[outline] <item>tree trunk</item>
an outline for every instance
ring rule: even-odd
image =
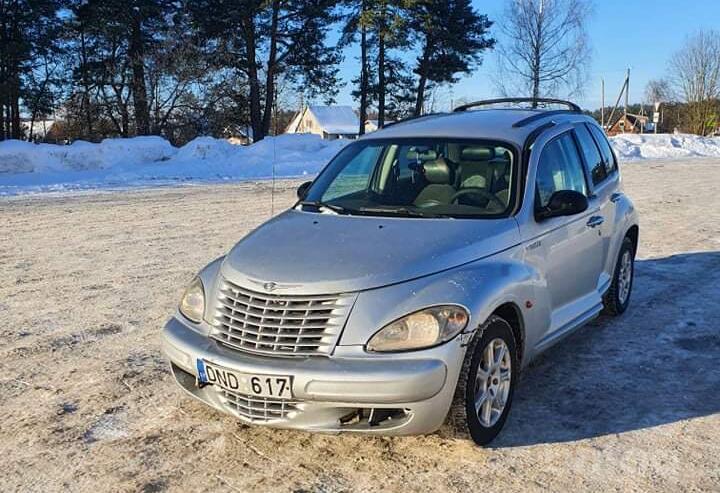
[[[257,142],[263,139],[265,135],[263,129],[263,120],[261,110],[260,100],[261,96],[260,91],[260,85],[256,60],[256,49],[255,26],[252,14],[248,14],[248,17],[243,20],[244,40],[245,38],[247,49],[247,68],[248,82],[250,86],[250,121],[253,133],[253,140]]]
[[[6,84],[7,76],[6,63],[7,65],[7,19],[5,2],[0,0],[0,141],[5,140],[7,136],[6,116],[7,90]]]
[[[16,71],[13,75],[13,81],[11,95],[11,138],[20,140],[22,137],[22,131],[20,113],[20,107],[19,103],[20,99],[20,81],[19,76]]]
[[[543,31],[543,11],[541,10],[537,17],[536,28],[536,36],[533,54],[532,79],[532,96],[533,100],[532,105],[533,109],[537,107],[537,100],[540,96],[540,75],[542,60],[541,61],[542,55],[541,56],[544,32]]]
[[[378,47],[378,128],[382,128],[384,126],[385,118],[385,45],[384,33],[380,33],[378,41],[379,46]]]
[[[85,132],[81,132],[88,140],[92,141],[93,127],[92,116],[90,106],[90,86],[88,70],[86,38],[84,32],[82,32],[80,38],[81,42],[80,59],[81,78],[83,87],[83,94],[81,100],[81,112],[84,116],[86,128]]]
[[[274,107],[276,66],[277,52],[277,43],[278,19],[280,7],[280,0],[273,0],[272,5],[272,14],[270,40],[270,46],[268,58],[266,78],[264,114],[263,117],[263,135],[269,135],[270,129],[272,118],[272,111]]]
[[[8,69],[6,75],[10,85],[7,89],[9,100],[10,126],[10,138],[19,140],[22,136],[19,102],[20,98],[20,71],[18,55],[11,52],[7,56]],[[22,43],[23,39],[22,33],[16,21],[12,24],[10,36],[18,45]]]
[[[427,82],[427,74],[429,61],[430,45],[429,41],[427,41],[423,52],[423,57],[420,64],[418,72],[419,77],[416,102],[414,116],[419,116],[422,114],[425,100],[425,93]]]
[[[120,130],[121,136],[125,138],[129,136],[129,112],[126,105],[122,105],[120,109],[121,115],[121,126]]]
[[[149,119],[149,113],[144,65],[144,43],[142,37],[142,28],[140,19],[134,17],[131,33],[128,53],[130,60],[132,72],[133,100],[135,115],[136,131],[137,135],[148,135],[150,132]]]
[[[365,135],[365,123],[367,119],[368,82],[367,49],[367,30],[364,24],[361,27],[361,73],[360,88],[361,92],[360,96],[359,135]],[[363,13],[364,11],[364,1],[363,3]]]

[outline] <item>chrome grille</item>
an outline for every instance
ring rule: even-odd
[[[257,397],[234,392],[224,389],[220,389],[219,391],[222,398],[226,405],[237,414],[242,417],[254,422],[267,422],[287,418],[291,413],[299,411],[297,406],[299,402],[284,399]]]
[[[246,352],[285,356],[297,356],[326,355],[331,353],[344,324],[350,306],[354,297],[350,295],[275,295],[251,291],[223,279],[220,285],[215,327],[211,333],[212,337],[230,348]]]

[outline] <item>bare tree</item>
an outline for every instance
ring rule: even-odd
[[[669,102],[672,98],[672,89],[669,81],[665,79],[652,79],[646,84],[645,91],[645,100],[647,104],[652,104],[664,102]]]
[[[703,135],[713,130],[717,116],[715,112],[716,103],[720,96],[720,33],[713,30],[701,31],[687,39],[684,46],[670,59],[670,70],[672,83],[679,96],[687,103],[688,107],[687,117],[689,126],[693,132]]]
[[[504,95],[520,92],[529,91],[533,98],[555,95],[561,92],[571,95],[580,95],[588,76],[590,52],[585,26],[586,22],[592,11],[592,3],[588,0],[508,0],[503,21],[498,23],[506,39],[499,46],[499,69],[498,86]]]

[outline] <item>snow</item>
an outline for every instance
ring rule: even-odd
[[[68,146],[48,144],[35,144],[13,140],[0,142],[0,195],[67,190],[147,186],[191,181],[202,182],[233,181],[271,178],[274,164],[276,177],[293,177],[316,174],[348,141],[344,140],[326,141],[315,135],[286,135],[269,137],[251,146],[238,146],[221,139],[200,137],[177,149],[161,137],[139,137],[128,139],[107,139],[98,144],[79,141]]]
[[[126,139],[107,139],[98,144],[79,141],[68,146],[47,144],[36,144],[12,140],[0,142],[0,195],[85,189],[118,188],[173,184],[180,182],[204,182],[237,181],[270,178],[273,174],[273,162],[276,177],[295,177],[316,174],[349,140],[324,140],[313,134],[286,134],[275,137],[270,137],[250,146],[233,145],[225,140],[208,137],[200,137],[180,148],[173,147],[168,141],[155,136]],[[720,157],[720,139],[683,134],[651,134],[639,135],[625,134],[609,138],[621,161],[635,161],[647,159],[678,159],[702,157]]]
[[[720,137],[704,137],[687,134],[623,134],[609,138],[620,160],[627,161],[650,159],[678,159],[696,157],[720,157]]]

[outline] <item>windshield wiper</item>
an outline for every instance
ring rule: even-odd
[[[303,206],[315,207],[319,210],[323,209],[331,211],[337,214],[350,214],[350,210],[338,205],[333,204],[329,204],[321,201],[316,201],[306,200],[300,202],[300,205]]]
[[[374,214],[413,217],[432,218],[446,218],[451,216],[444,214],[438,214],[415,209],[411,209],[404,207],[391,208],[377,207],[363,207],[356,210],[356,212],[363,214]]]

